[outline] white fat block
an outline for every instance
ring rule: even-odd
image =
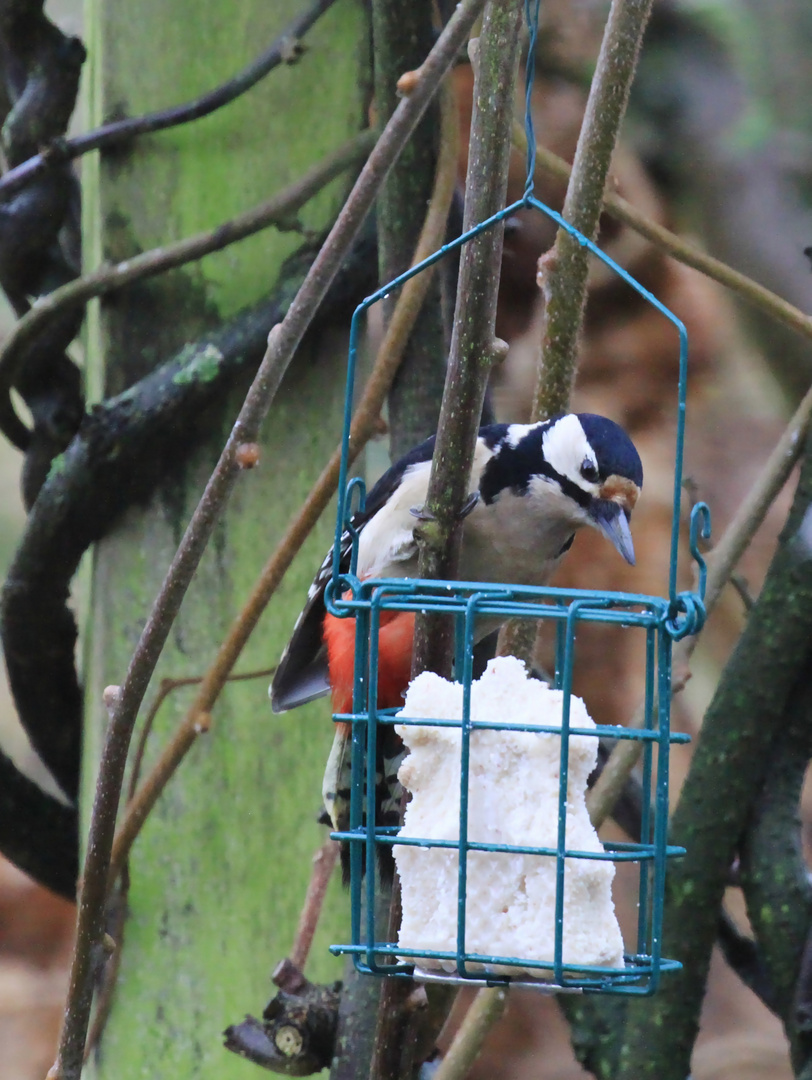
[[[510,731],[473,730],[470,741],[468,832],[469,841],[552,848],[557,847],[561,739],[557,734]],[[505,853],[468,852],[466,952],[550,962],[554,959],[556,857]],[[409,751],[397,775],[411,796],[400,837],[459,841],[460,728],[396,726]],[[398,940],[400,947],[422,951],[456,951],[459,852],[449,849],[394,845],[394,853],[402,889],[403,918]],[[565,863],[563,963],[623,967],[623,944],[610,891],[615,869],[611,861],[568,858]],[[563,692],[528,676],[523,663],[513,656],[494,659],[471,690],[471,720],[561,726]],[[586,781],[597,761],[597,738],[570,735],[566,813],[566,847],[571,850],[602,853],[603,847],[589,819],[585,802]],[[461,720],[463,688],[427,671],[411,682],[400,717]],[[581,699],[571,696],[570,727],[594,728]],[[549,977],[549,971],[501,965],[487,970],[512,976]],[[454,971],[455,963],[419,960],[417,965]]]

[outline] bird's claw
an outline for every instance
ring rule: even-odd
[[[415,517],[420,523],[423,523],[436,520],[435,515],[425,509],[423,505],[411,507],[409,511],[411,515]]]
[[[470,514],[479,501],[480,497],[479,491],[471,493],[461,509],[459,515],[459,520],[463,520]]]
[[[421,505],[410,508],[409,512],[413,516],[421,523],[431,522],[436,520],[436,516]],[[464,520],[471,512],[478,503],[480,496],[478,492],[471,493],[459,512],[458,520]]]

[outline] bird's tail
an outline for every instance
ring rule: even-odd
[[[375,819],[377,826],[399,826],[404,793],[397,774],[406,752],[402,741],[391,725],[380,725],[376,766]],[[351,769],[351,725],[337,722],[334,739],[325,770],[322,792],[325,808],[335,830],[340,832],[347,831],[350,825]],[[380,873],[391,880],[394,865],[390,845],[378,845]],[[343,844],[341,858],[344,883],[349,884],[349,846]],[[364,806],[364,824],[368,809]]]

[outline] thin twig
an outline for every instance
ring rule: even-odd
[[[661,950],[681,964],[645,1009],[630,1003],[619,1055],[618,1080],[682,1080],[690,1072],[689,1053],[699,1024],[698,1017],[713,945],[718,931],[718,911],[729,880],[729,868],[753,819],[754,800],[763,789],[787,723],[787,709],[797,688],[807,679],[812,631],[812,561],[806,556],[803,525],[812,505],[812,457],[807,436],[799,480],[792,506],[755,607],[718,684],[703,721],[702,733],[669,828],[669,840],[688,852],[670,866]]]
[[[605,30],[578,140],[573,166],[567,173],[568,183],[562,217],[585,237],[596,240],[610,164],[625,109],[652,0],[613,0]],[[537,381],[531,412],[532,422],[568,411],[577,367],[577,345],[587,293],[588,251],[569,232],[559,227],[553,248],[539,258],[537,281],[544,300],[543,329]],[[538,625],[513,619],[500,630],[498,653],[517,655],[528,663],[532,661]],[[517,123],[512,125],[514,143],[520,142]]]
[[[332,6],[334,0],[316,0],[312,7],[295,18],[265,51],[237,75],[220,86],[189,103],[137,117],[112,122],[90,132],[68,139],[53,140],[43,151],[10,170],[0,180],[0,194],[7,195],[18,189],[54,165],[76,158],[92,150],[109,148],[143,134],[156,132],[201,118],[228,104],[250,89],[279,64],[295,62],[302,50],[300,40],[324,12]]]
[[[116,911],[116,928],[114,932],[114,948],[106,963],[104,973],[86,1043],[84,1057],[85,1064],[101,1037],[111,1010],[123,955],[123,940],[130,884],[129,863],[126,858],[120,868],[117,882],[113,881],[107,905],[109,910],[111,898],[115,895]],[[139,775],[148,736],[161,705],[172,692],[180,688],[198,684],[202,681],[202,677],[166,678],[161,680],[159,691],[145,719],[139,738],[133,761],[128,789],[128,800],[132,799]],[[245,681],[272,675],[276,668],[271,668],[229,676],[229,681]],[[300,930],[297,934],[297,943],[302,930],[300,921]],[[318,919],[318,912],[312,918]]]
[[[156,696],[147,712],[140,729],[131,766],[127,797],[127,802],[131,803],[136,791],[147,743],[160,707],[172,691],[187,685],[197,685],[200,680],[194,676],[187,679],[162,678]]]
[[[504,1013],[507,1001],[507,991],[501,988],[484,988],[478,992],[471,1005],[447,1052],[433,1076],[433,1080],[464,1080],[479,1054],[487,1034]]]
[[[426,525],[421,526],[418,578],[456,578],[460,549],[462,508],[469,493],[470,476],[488,376],[497,354],[494,332],[503,232],[501,223],[471,239],[462,250],[450,355],[425,508]],[[464,233],[501,210],[505,204],[510,147],[510,137],[523,7],[514,0],[493,1],[486,6],[480,37],[469,45],[477,57],[463,227]],[[370,1075],[375,1080],[396,1080],[404,1070],[403,1061],[410,1034],[409,981],[389,979],[382,986]],[[412,667],[413,675],[428,669],[448,677],[451,665],[451,633],[447,621],[419,613],[416,621]],[[394,879],[387,929],[387,940],[394,940],[400,923],[400,889],[398,878]]]
[[[184,535],[143,630],[122,685],[121,700],[114,711],[103,746],[88,839],[83,882],[77,917],[77,934],[64,1021],[53,1076],[57,1080],[79,1080],[92,998],[93,974],[92,957],[103,935],[103,915],[115,825],[131,736],[137,713],[186,591],[221,512],[241,470],[236,453],[241,444],[254,442],[289,364],[365,218],[386,173],[409,138],[461,46],[485,0],[462,0],[424,62],[411,94],[403,100],[382,133],[320,252],[316,257],[284,320],[270,331],[267,350],[224,449]]]
[[[738,572],[733,572],[730,577],[730,583],[736,592],[740,599],[746,612],[751,611],[755,603],[755,599],[751,591],[748,583],[744,576]]]
[[[506,621],[500,628],[498,636],[496,655],[501,656],[513,656],[523,660],[527,668],[531,667],[534,661],[535,647],[539,629],[538,621],[514,618]]]
[[[487,380],[499,350],[493,339],[503,235],[501,223],[470,240],[462,250],[449,362],[425,508],[426,522],[420,526],[419,578],[455,578],[461,534],[461,511],[469,494],[469,482]],[[471,44],[477,57],[473,115],[469,151],[463,231],[467,231],[499,211],[505,205],[513,98],[518,58],[516,43],[522,14],[520,4],[491,3],[485,11],[482,36]],[[451,641],[448,622],[418,613],[416,624],[412,673],[416,674],[428,667],[447,676],[450,672]]]
[[[302,973],[305,967],[319,919],[330,880],[338,859],[340,844],[328,837],[313,857],[313,867],[289,959]]]
[[[25,359],[25,348],[52,319],[68,308],[86,304],[93,298],[106,295],[134,282],[162,273],[219,250],[273,225],[284,227],[290,223],[294,214],[336,177],[368,155],[375,143],[374,132],[364,131],[355,136],[306,173],[302,178],[270,199],[212,229],[174,243],[147,251],[112,266],[104,266],[53,291],[35,301],[25,316],[16,323],[0,348],[0,415],[15,415],[9,394],[18,377],[20,367]]]
[[[123,955],[124,935],[127,919],[127,909],[130,881],[128,865],[124,864],[118,885],[118,890],[115,900],[115,925],[112,930],[112,951],[105,964],[103,976],[97,995],[96,1004],[85,1047],[84,1062],[86,1064],[94,1048],[98,1045],[107,1023],[112,1007]]]
[[[625,109],[652,0],[613,0],[586,108],[562,216],[590,240],[596,236],[611,157]],[[577,342],[586,295],[587,251],[563,229],[559,229],[554,248],[539,260],[539,284],[545,300],[544,329],[538,381],[531,414],[534,421],[567,410],[577,364]],[[459,1048],[447,1072],[441,1067],[442,1078],[463,1076],[500,1012],[496,1007],[493,988],[479,991],[465,1021],[471,1017],[470,1028],[473,1054],[464,1058]],[[533,630],[515,624],[500,637],[501,648],[513,647],[527,656],[532,652]]]
[[[646,216],[621,197],[608,191],[604,193],[603,210],[641,235],[676,260],[716,281],[777,320],[807,338],[812,339],[812,317],[740,272],[695,247],[689,242]],[[509,654],[531,659],[536,638],[536,625],[526,621],[510,620],[500,633],[499,655]],[[599,780],[596,789],[608,784],[616,766],[623,760],[622,770],[611,784],[618,795],[622,788],[624,779],[638,759],[639,744],[635,741],[625,740],[616,745],[610,769],[605,780]],[[563,180],[569,180],[573,167],[548,149],[536,143],[536,166]],[[514,148],[524,154],[527,146],[526,135],[521,125],[514,122],[512,141]],[[788,431],[793,429],[804,406],[803,401],[789,425]],[[780,489],[785,482],[777,471],[775,477]],[[750,535],[745,535],[745,546],[749,543]],[[602,801],[604,796],[598,789]]]
[[[205,676],[191,676],[180,678],[165,678],[161,680],[157,694],[148,711],[141,727],[131,767],[127,798],[128,804],[134,798],[140,776],[146,745],[158,712],[161,706],[168,696],[177,689],[200,684]],[[272,676],[276,670],[275,666],[250,672],[228,675],[226,682],[247,681]]]
[[[181,725],[131,802],[115,837],[111,865],[112,882],[161,792],[197,738],[199,716],[209,715],[232,669],[271,598],[293,560],[337,490],[342,449],[339,445],[262,571],[245,605],[237,616]],[[354,460],[378,428],[380,413],[434,272],[431,267],[407,282],[403,287],[362,396],[354,414],[349,437],[349,463]],[[420,262],[441,245],[456,180],[456,116],[452,88],[447,86],[442,95],[442,140],[434,189],[412,264]]]
[[[620,125],[624,115],[641,43],[653,0],[613,0],[590,89],[562,214],[566,221],[592,241],[596,239],[607,177]],[[588,250],[566,230],[559,228],[553,249],[539,259],[538,281],[545,301],[541,364],[533,408],[533,419],[541,419],[567,410],[577,364],[577,344],[586,297]]]
[[[731,574],[773,502],[784,486],[801,454],[812,414],[812,388],[802,400],[745,498],[717,544],[705,557],[708,570],[705,603],[707,610],[712,609]]]
[[[715,547],[705,555],[708,571],[705,598],[706,613],[712,611],[744,551],[764,519],[775,498],[784,486],[800,456],[812,414],[812,388],[805,396],[738,510]],[[597,781],[587,794],[587,805],[593,824],[597,827],[608,817],[628,778],[640,758],[641,748],[638,740],[619,740],[609,757]],[[688,677],[688,665],[699,638],[695,635],[678,642],[674,647],[672,666],[672,695],[683,689]],[[639,706],[628,726],[641,727],[644,720],[643,707]]]
[[[595,829],[599,828],[610,815],[640,757],[640,752],[635,739],[620,739],[615,745],[594,785],[586,792],[586,803],[591,823]],[[641,728],[644,721],[644,711],[639,708],[626,726],[630,728]]]
[[[627,225],[673,258],[723,285],[766,313],[807,338],[812,338],[812,317],[746,275],[699,249],[689,242],[648,217],[619,195],[606,191],[603,200],[603,211]],[[536,144],[536,166],[560,179],[568,180],[573,169],[570,165],[547,148]],[[522,153],[526,152],[526,136],[520,125],[514,124],[513,144]]]

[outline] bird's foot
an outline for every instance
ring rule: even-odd
[[[461,509],[458,516],[458,520],[464,520],[472,511],[479,501],[480,497],[479,492],[473,492],[468,497]],[[416,518],[421,523],[431,522],[436,520],[436,516],[421,505],[410,508],[410,514]]]

